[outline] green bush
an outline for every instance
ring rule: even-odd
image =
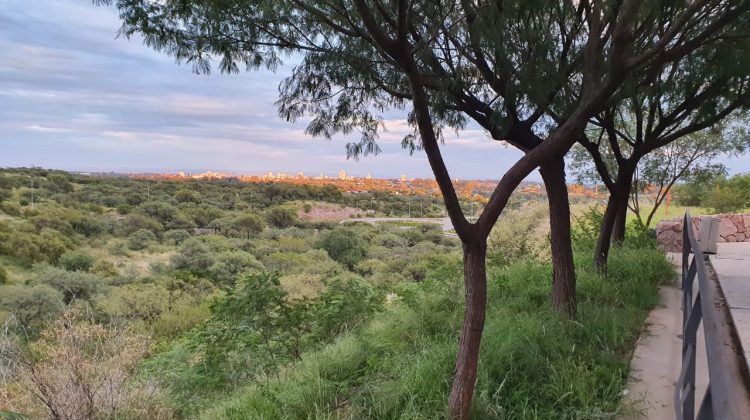
[[[351,269],[367,258],[367,244],[352,230],[345,228],[337,228],[323,235],[315,246],[325,250],[332,259]]]
[[[144,229],[140,229],[129,235],[128,240],[128,245],[129,249],[134,250],[140,250],[144,249],[154,242],[158,239],[152,231]]]
[[[78,250],[76,251],[68,251],[61,256],[59,260],[59,264],[68,271],[75,271],[88,272],[95,262],[94,258],[89,254],[83,251]]]
[[[8,283],[8,273],[6,269],[2,266],[0,266],[0,286],[4,285]]]
[[[297,221],[297,214],[293,210],[285,208],[279,207],[275,207],[270,209],[266,215],[266,219],[269,225],[279,228],[284,228],[293,226]]]
[[[647,311],[658,303],[657,286],[675,274],[661,252],[651,249],[617,248],[612,250],[607,276],[591,268],[590,250],[583,250],[577,257],[579,285],[579,314],[574,320],[549,310],[550,264],[534,260],[511,264],[489,275],[488,306],[472,418],[574,418],[618,415],[631,354]],[[459,260],[443,268],[434,267],[449,277],[410,284],[397,290],[398,295],[359,330],[339,336],[332,344],[305,354],[301,360],[287,366],[280,376],[269,375],[242,388],[239,392],[202,413],[201,418],[233,417],[279,419],[304,419],[314,413],[315,418],[444,418],[463,308]]]
[[[176,230],[171,230],[164,232],[163,237],[165,241],[173,243],[174,245],[178,245],[191,237],[190,233],[186,230],[182,229],[174,229]]]
[[[172,263],[174,268],[180,270],[188,270],[199,274],[206,273],[209,268],[213,265],[215,261],[211,251],[207,245],[197,238],[192,238],[183,242],[177,254],[172,257]]]
[[[746,204],[742,196],[730,188],[722,188],[718,186],[709,192],[703,202],[704,206],[711,208],[713,213],[732,213],[744,209]]]
[[[62,296],[59,292],[47,285],[41,284],[32,286],[22,285],[17,285],[3,286],[0,292],[0,309],[4,310],[14,315],[22,326],[34,328],[45,322],[49,321],[61,314],[64,306]]]
[[[52,287],[58,290],[62,295],[62,299],[64,303],[69,304],[75,300],[88,300],[92,298],[99,288],[102,282],[97,276],[88,273],[68,271],[49,266],[35,266],[38,282]]]

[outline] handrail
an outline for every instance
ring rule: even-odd
[[[674,403],[677,420],[712,419],[725,419],[729,420],[750,418],[750,399],[746,385],[742,377],[741,361],[732,345],[733,341],[732,323],[722,306],[721,295],[717,282],[709,281],[705,257],[693,233],[689,212],[686,212],[683,221],[683,243],[681,273],[683,296],[682,308],[683,312],[683,327],[682,366],[678,381],[675,386]],[[696,418],[695,407],[695,390],[697,334],[702,320],[705,339],[709,381],[707,390],[701,401]],[[698,288],[694,296],[694,284],[696,276],[698,280]]]

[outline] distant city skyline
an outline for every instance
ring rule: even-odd
[[[276,73],[261,71],[231,75],[200,76],[192,74],[190,67],[176,65],[173,59],[143,46],[140,38],[115,38],[120,22],[114,9],[94,6],[90,0],[0,0],[0,49],[4,54],[0,69],[0,167],[35,166],[73,171],[135,173],[154,172],[203,172],[209,170],[254,174],[273,172],[335,173],[339,170],[362,177],[369,173],[382,178],[433,177],[426,158],[420,151],[411,156],[401,148],[401,139],[410,132],[404,110],[386,112],[383,116],[385,131],[380,134],[381,155],[346,160],[345,143],[359,140],[357,136],[336,136],[331,142],[304,134],[308,118],[292,124],[279,118],[275,104],[278,84],[289,72],[294,60],[287,61]],[[480,127],[470,125],[458,134],[445,132],[444,157],[452,179],[499,179],[522,153],[490,139]],[[733,173],[750,169],[750,156],[723,160]],[[528,180],[541,179],[535,170]]]

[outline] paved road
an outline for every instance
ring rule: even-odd
[[[723,292],[742,347],[748,367],[750,367],[750,242],[741,242],[737,243],[718,243],[718,253],[709,257]]]
[[[418,218],[396,217],[378,217],[374,218],[354,218],[342,220],[340,223],[345,223],[362,222],[371,224],[375,224],[383,222],[403,222],[426,223],[437,224],[441,226],[444,231],[450,231],[454,229],[452,224],[449,218]]]

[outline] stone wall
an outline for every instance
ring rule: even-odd
[[[693,232],[699,239],[700,231],[700,219],[703,217],[718,217],[720,220],[720,226],[718,242],[750,242],[750,214],[719,214],[721,215],[703,216],[696,216],[692,217]],[[660,221],[656,226],[656,234],[657,242],[660,248],[668,252],[680,252],[682,249],[682,218],[676,219]]]

